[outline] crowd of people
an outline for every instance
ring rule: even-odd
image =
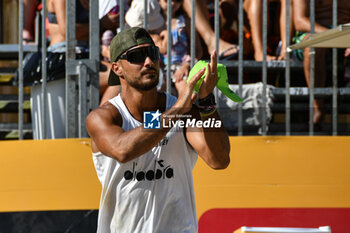
[[[268,6],[277,2],[278,7],[268,7],[268,37],[267,60],[285,60],[286,46],[286,7],[290,8],[290,40],[296,42],[306,39],[310,33],[311,25],[309,15],[310,9],[309,0],[291,0],[288,7],[285,0],[268,0]],[[172,52],[170,69],[173,75],[173,80],[181,79],[187,76],[190,69],[190,24],[192,0],[172,0],[171,30]],[[109,43],[119,29],[120,0],[99,0],[99,14],[101,29],[101,65],[106,68],[100,71],[100,84],[101,104],[119,93],[119,86],[109,87],[107,82],[111,66],[109,62]],[[219,5],[220,33],[218,56],[220,60],[229,59],[237,59],[239,49],[238,45],[238,0],[220,0]],[[243,0],[244,16],[244,59],[263,61],[262,31],[262,0]],[[215,36],[213,24],[213,0],[197,0],[196,5],[196,59],[208,59],[210,54],[215,48]],[[159,49],[161,54],[161,76],[165,77],[167,65],[167,41],[169,40],[167,30],[167,0],[147,0],[148,30]],[[50,41],[49,51],[60,51],[65,48],[65,1],[59,0],[47,0],[48,18],[48,29]],[[89,0],[77,0],[76,16],[77,14],[76,35],[78,45],[82,51],[88,51],[88,22]],[[315,33],[322,32],[332,27],[332,0],[315,1]],[[128,0],[123,0],[125,8],[125,28],[144,25],[144,1]],[[325,69],[327,64],[326,59],[329,49],[317,49],[316,64],[315,87],[325,87],[327,80]],[[25,8],[25,15],[23,35],[25,43],[33,41],[33,28],[35,1],[24,0]],[[310,65],[309,47],[301,51],[295,51],[292,58],[303,62],[306,85],[311,86],[309,70]],[[344,0],[338,0],[338,24],[350,22],[350,4]],[[323,100],[316,99],[314,105],[314,124],[322,124],[324,119]],[[346,62],[343,58],[350,54],[350,50],[348,49],[342,52],[341,65]],[[161,78],[158,88],[164,90],[166,83],[166,78]],[[340,86],[344,84],[340,73]]]

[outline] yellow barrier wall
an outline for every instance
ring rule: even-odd
[[[195,189],[198,218],[207,210],[215,208],[220,208],[309,207],[350,207],[350,137],[230,137],[231,147],[231,163],[227,170],[215,171],[210,169],[199,159],[194,171]],[[99,204],[100,184],[96,176],[92,161],[89,139],[34,140],[15,141],[4,141],[0,142],[1,153],[0,158],[0,211],[72,210],[79,209],[97,209]]]
[[[4,141],[0,142],[1,153],[0,158],[1,169],[0,170],[0,211],[25,211],[48,210],[66,210],[89,209],[97,209],[99,205],[100,185],[95,173],[93,164],[89,139],[61,139],[57,140],[35,140],[13,141]]]
[[[231,163],[227,170],[215,171],[208,168],[200,159],[194,171],[195,189],[198,218],[207,210],[213,208],[247,208],[286,207],[290,208],[303,207],[350,207],[350,137],[306,136],[294,136],[290,137],[230,137],[231,153]]]

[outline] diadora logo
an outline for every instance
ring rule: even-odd
[[[158,109],[155,113],[155,111],[147,111],[143,113],[143,128],[146,129],[160,129],[161,127],[161,122],[160,118],[161,114]]]
[[[164,160],[155,160],[153,169],[152,169],[145,171],[138,171],[135,169],[138,163],[134,162],[133,161],[133,166],[132,170],[128,170],[124,172],[124,179],[127,180],[136,180],[140,182],[143,181],[147,180],[149,181],[153,181],[161,179],[170,179],[174,177],[174,171],[171,167],[170,165],[166,166],[164,164]]]

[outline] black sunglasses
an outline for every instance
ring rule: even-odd
[[[146,47],[142,47],[134,49],[131,50],[126,52],[127,53],[122,55],[118,58],[120,59],[124,59],[131,63],[143,63],[146,59],[148,56],[152,61],[156,61],[160,59],[160,57],[159,48],[156,46],[148,46]]]

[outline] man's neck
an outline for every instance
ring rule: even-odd
[[[160,104],[159,93],[158,93],[156,88],[153,89],[148,91],[130,90],[128,87],[128,90],[122,91],[121,94],[121,98],[131,114],[132,114],[134,118],[142,122],[143,112],[146,111],[155,111],[160,108]]]

